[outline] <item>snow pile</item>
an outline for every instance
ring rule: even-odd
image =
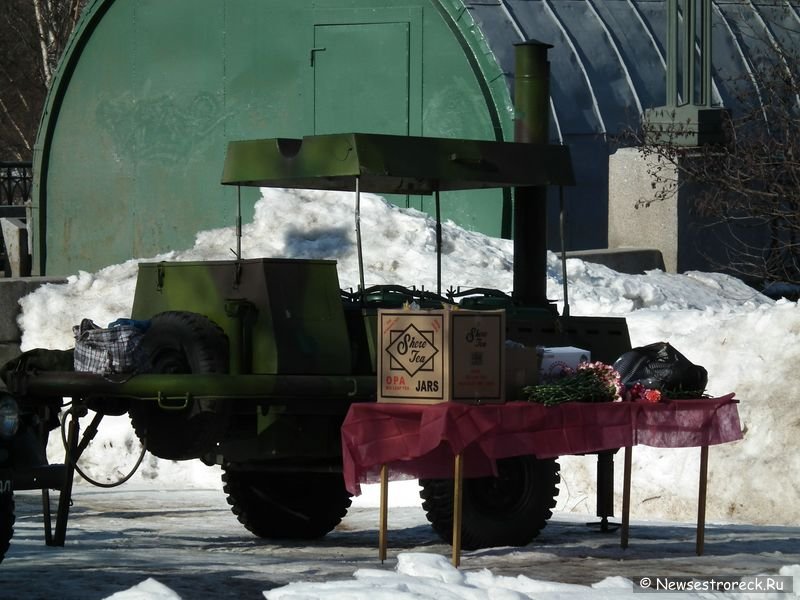
[[[515,577],[495,575],[488,570],[472,571],[461,571],[452,566],[445,557],[436,554],[407,552],[398,554],[395,571],[372,569],[357,569],[351,580],[331,581],[322,583],[308,582],[296,582],[262,593],[267,600],[534,600],[610,600],[622,597],[635,597],[639,584],[619,576],[609,577],[590,585],[581,585],[538,580],[519,575]],[[687,592],[671,592],[668,596],[688,600],[727,600],[796,598],[797,594],[787,590],[782,592],[759,592],[749,593],[717,591]],[[180,599],[173,592],[153,579],[148,579],[131,589],[109,596],[107,600],[167,600]],[[787,588],[800,581],[800,565],[781,567],[778,576],[786,579],[773,579],[777,587]],[[695,580],[694,585],[708,584],[714,577]],[[748,577],[741,580],[756,583],[755,579]]]
[[[756,523],[796,523],[800,521],[800,482],[787,474],[800,472],[800,453],[791,452],[800,431],[796,408],[794,365],[800,356],[800,310],[796,303],[771,301],[732,277],[709,273],[625,275],[599,265],[571,259],[568,264],[571,315],[626,315],[634,346],[665,340],[709,371],[709,392],[716,395],[734,391],[742,401],[740,412],[746,432],[744,441],[711,449],[708,518]],[[244,227],[243,256],[337,259],[341,287],[357,287],[358,273],[353,217],[353,195],[329,192],[266,190],[256,207],[255,220]],[[47,285],[22,300],[23,349],[72,347],[71,326],[87,316],[102,325],[130,312],[138,261],[129,261],[92,274],[81,272],[62,285]],[[390,283],[435,289],[435,222],[422,212],[394,207],[378,196],[363,194],[361,211],[366,285]],[[695,518],[699,450],[666,450],[638,447],[634,451],[632,518],[690,520]],[[462,229],[451,223],[444,223],[443,287],[491,287],[509,291],[512,284],[512,243]],[[82,460],[85,470],[115,479],[134,461],[128,454],[135,442],[126,417],[104,421],[99,436]],[[586,457],[563,457],[561,491],[557,509],[594,513],[594,460]],[[219,486],[218,472],[197,462],[174,464],[149,457],[136,478],[175,485]],[[229,258],[235,240],[232,228],[199,233],[193,249],[161,255],[148,260],[197,260]],[[561,269],[556,255],[548,256],[547,294],[561,305]]]
[[[593,585],[582,585],[536,580],[520,575],[515,577],[497,576],[486,570],[474,572],[459,571],[442,556],[422,553],[400,553],[395,572],[372,569],[360,569],[355,572],[353,581],[328,582],[323,584],[307,583],[295,583],[263,593],[267,600],[391,600],[406,599],[441,600],[445,599],[462,600],[552,600],[613,599],[634,594],[634,582],[622,577],[608,577]],[[707,600],[736,598],[740,600],[751,595],[736,593],[705,592],[701,593],[683,593],[678,596],[687,600],[703,598]],[[794,581],[800,581],[800,565],[781,567],[779,576],[794,576]],[[769,594],[776,598],[787,597],[783,594]],[[764,593],[752,594],[753,598],[763,597]]]
[[[181,600],[180,596],[170,589],[153,578],[148,578],[139,584],[126,590],[108,596],[105,600]]]
[[[447,599],[489,600],[494,599],[521,600],[531,598],[556,600],[568,594],[570,598],[580,598],[582,594],[594,598],[615,598],[632,591],[631,581],[618,577],[609,578],[591,586],[539,581],[522,576],[513,577],[493,575],[490,571],[466,572],[455,569],[444,556],[422,553],[400,553],[397,558],[396,572],[373,569],[359,569],[354,574],[354,580],[323,583],[295,583],[263,593],[267,600],[319,599],[332,600],[346,599],[350,600]]]

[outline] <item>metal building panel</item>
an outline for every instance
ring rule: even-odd
[[[108,190],[114,190],[113,197],[134,195],[136,190],[136,167],[116,141],[113,133],[115,113],[106,109],[121,97],[130,80],[130,72],[134,64],[134,37],[106,29],[98,31],[87,46],[84,60],[75,65],[70,75],[82,84],[70,86],[57,109],[71,116],[67,119],[53,119],[54,109],[44,110],[43,124],[49,125],[50,135],[59,140],[64,151],[50,153],[41,141],[37,141],[34,156],[33,220],[31,227],[33,232],[34,272],[48,259],[48,247],[54,261],[63,260],[68,248],[77,264],[91,264],[98,248],[108,249],[116,244],[130,246],[133,241],[133,228],[129,216],[109,197]],[[111,6],[106,15],[109,22],[132,22],[134,11],[132,4]],[[98,169],[96,158],[99,154],[115,164],[115,169]],[[53,201],[44,203],[43,194],[49,193]],[[58,89],[61,82],[56,77],[51,88]],[[71,181],[67,186],[60,183],[66,180]],[[99,197],[95,189],[104,191]]]
[[[183,211],[177,216],[175,206],[180,198],[203,197],[205,184],[200,177],[182,176],[180,188],[175,185],[175,173],[204,173],[220,163],[221,152],[214,142],[224,133],[224,60],[225,28],[219,25],[224,22],[225,4],[213,1],[201,0],[191,12],[179,4],[150,1],[136,3],[133,32],[135,54],[130,87],[122,92],[122,106],[130,109],[115,119],[115,127],[121,128],[125,137],[118,140],[118,147],[126,147],[125,159],[135,164],[136,193],[128,209],[133,229],[131,252],[132,256],[142,256],[159,240],[169,240],[175,248],[191,246],[195,238],[191,232],[202,230],[214,215],[221,222],[227,214],[206,200],[194,211]],[[158,68],[141,68],[141,65],[154,65]]]

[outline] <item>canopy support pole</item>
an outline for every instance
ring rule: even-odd
[[[355,202],[355,224],[358,262],[359,274],[359,290],[363,299],[363,293],[365,289],[365,284],[363,260],[361,231],[360,212],[360,179],[357,175],[355,178],[355,193],[356,197]]]
[[[436,231],[436,247],[437,269],[437,293],[440,297],[442,293],[441,284],[442,262],[441,250],[442,252],[442,230],[441,223],[440,200],[440,193],[438,189],[435,192]]]
[[[566,256],[565,223],[566,218],[565,211],[563,186],[559,186],[559,198],[560,216],[559,220],[560,230],[561,254],[562,283],[563,287],[563,304],[562,317],[569,317],[570,313],[569,307]]]

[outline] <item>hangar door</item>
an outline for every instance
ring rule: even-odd
[[[354,132],[405,135],[421,135],[421,82],[422,72],[421,49],[421,9],[382,10],[377,20],[375,11],[330,11],[332,15],[317,16],[314,32],[314,45],[310,52],[314,83],[313,102],[314,134]],[[386,199],[402,206],[422,207],[420,197],[393,196]]]
[[[374,23],[367,24],[319,25],[315,27],[313,56],[314,66],[314,134],[347,132],[409,134],[409,23]]]

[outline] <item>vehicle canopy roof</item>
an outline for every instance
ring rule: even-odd
[[[432,194],[438,191],[554,185],[575,185],[568,147],[559,145],[354,133],[309,136],[300,139],[278,138],[229,142],[221,183],[229,185],[327,190],[355,191],[357,179],[359,191],[386,194]]]

